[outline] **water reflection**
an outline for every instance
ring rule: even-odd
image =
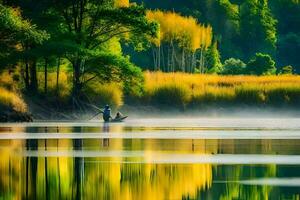
[[[109,123],[107,123],[105,122],[103,126],[103,133],[105,133],[109,134],[110,130],[110,128]],[[103,147],[109,147],[109,138],[104,138],[103,141]]]
[[[187,139],[170,140],[152,139],[56,139],[0,140],[0,194],[0,199],[223,199],[300,199],[299,186],[288,187],[280,182],[290,178],[300,177],[300,165],[252,164],[241,165],[201,163],[158,163],[140,162],[141,158],[134,156],[121,156],[125,152],[141,152],[146,161],[154,157],[165,153],[185,156],[203,154],[207,155],[228,154],[245,154],[247,160],[247,155],[259,154],[278,155],[299,155],[299,140],[223,140]],[[115,152],[114,156],[77,156],[76,152]],[[59,153],[66,151],[73,153],[73,155],[63,156],[46,156],[45,152]],[[75,127],[69,129],[69,132],[85,132],[87,128]],[[103,126],[101,131],[109,134],[111,130],[109,126]],[[268,180],[274,177],[278,184],[271,184],[262,180]],[[38,153],[31,156],[26,156],[25,151]],[[37,132],[50,130],[41,127]],[[51,131],[59,132],[59,129]]]

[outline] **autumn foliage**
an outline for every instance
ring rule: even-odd
[[[212,43],[212,37],[213,35],[211,26],[198,23],[196,19],[192,17],[184,17],[177,13],[173,12],[165,12],[158,10],[153,11],[149,10],[147,13],[147,18],[160,24],[160,28],[159,33],[159,37],[152,40],[156,48],[153,49],[154,65],[156,69],[160,69],[164,71],[183,71],[192,72],[203,63],[196,60],[203,60],[203,53]]]

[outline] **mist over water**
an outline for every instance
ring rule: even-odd
[[[228,198],[233,196],[237,199],[251,199],[254,193],[265,199],[297,199],[300,194],[299,190],[300,166],[300,118],[292,114],[281,117],[270,112],[254,116],[256,112],[244,116],[242,112],[225,116],[219,112],[215,115],[178,113],[163,114],[157,118],[155,113],[147,115],[131,116],[122,123],[104,123],[96,119],[89,121],[66,121],[62,122],[50,121],[44,121],[29,123],[22,123],[0,124],[0,151],[2,158],[0,169],[2,175],[0,179],[0,197],[12,197],[16,199],[64,199],[68,197],[72,199],[80,198],[91,199],[141,199],[144,195],[156,199],[181,199],[187,196],[191,199],[219,199],[224,197]]]
[[[189,108],[183,108],[168,106],[161,106],[157,107],[149,106],[140,106],[126,105],[122,106],[121,111],[126,114],[127,114],[132,118],[146,118],[153,117],[158,118],[162,118],[186,117],[206,117],[229,118],[232,116],[244,118],[255,118],[259,117],[270,118],[279,118],[286,117],[284,118],[296,117],[300,117],[300,108],[295,107],[279,106],[251,106],[245,105],[241,106],[235,105],[231,106],[227,105],[218,104],[214,105],[204,106],[199,106],[195,108],[187,107]],[[113,110],[116,111],[116,109]]]

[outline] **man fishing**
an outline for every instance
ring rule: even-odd
[[[105,122],[109,122],[110,120],[111,118],[112,120],[111,114],[111,110],[109,106],[110,105],[106,105],[103,111],[103,119]]]

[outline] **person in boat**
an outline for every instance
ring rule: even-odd
[[[121,112],[117,112],[115,117],[114,120],[121,120],[119,119],[123,118],[123,114]]]
[[[103,119],[105,122],[109,122],[112,117],[111,116],[111,110],[109,106],[110,105],[106,105],[103,111]]]

